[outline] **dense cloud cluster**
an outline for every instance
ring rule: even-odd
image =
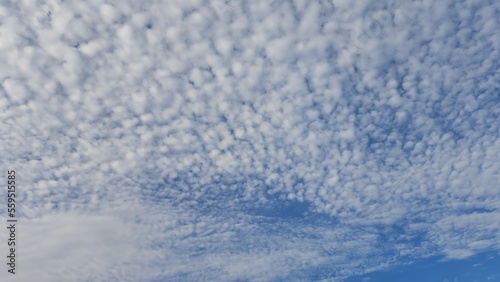
[[[500,249],[500,194],[498,188],[500,169],[499,27],[500,7],[498,1],[336,1],[195,1],[75,1],[51,0],[38,3],[10,1],[0,2],[0,162],[2,169],[18,170],[22,244],[19,281],[29,281],[43,271],[46,281],[112,281],[216,280],[221,281],[282,279],[289,281],[347,277],[435,255],[461,259],[482,251]]]

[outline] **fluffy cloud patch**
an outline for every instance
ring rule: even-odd
[[[98,0],[81,2],[53,0],[38,4],[8,1],[0,4],[0,104],[1,168],[19,171],[20,281],[31,281],[39,270],[57,264],[51,271],[42,271],[46,281],[107,281],[216,280],[220,281],[340,279],[437,254],[458,260],[482,251],[498,249],[499,183],[499,40],[497,36],[499,5],[494,2],[451,2],[297,1],[251,2],[155,1],[108,3]]]

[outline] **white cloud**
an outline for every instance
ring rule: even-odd
[[[498,248],[499,199],[498,184],[500,149],[498,123],[498,67],[497,4],[465,1],[459,3],[319,1],[260,2],[217,1],[209,5],[198,1],[158,1],[107,3],[99,0],[83,2],[49,1],[42,4],[6,2],[0,6],[0,68],[1,168],[17,170],[20,176],[20,281],[32,281],[36,271],[58,263],[58,267],[43,273],[48,282],[58,277],[66,281],[105,280],[249,280],[341,278],[432,255],[461,259],[482,251]],[[100,246],[95,261],[88,246]]]

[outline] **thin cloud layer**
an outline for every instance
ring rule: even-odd
[[[208,4],[202,1],[122,1],[116,4],[98,0],[81,2],[52,0],[40,3],[5,1],[0,5],[0,62],[1,167],[19,173],[19,281],[32,281],[33,277],[50,281],[114,281],[281,281],[339,279],[408,263],[433,255],[460,260],[479,252],[500,249],[499,136],[499,4],[494,1],[455,1],[398,3],[394,1],[250,1],[218,1]]]

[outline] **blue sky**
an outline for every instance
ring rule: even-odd
[[[500,258],[498,252],[486,252],[461,260],[443,260],[443,258],[435,257],[414,262],[411,265],[389,268],[383,271],[352,277],[345,281],[368,281],[372,282],[381,281],[407,281],[411,282],[422,281],[454,282],[467,281],[472,281],[476,282],[485,281],[496,281],[500,280],[500,272],[497,265],[500,265]]]
[[[34,2],[8,0],[0,4],[0,167],[17,170],[19,177],[19,274],[14,278],[0,271],[1,281],[185,281],[412,281],[498,281],[498,253],[500,249],[500,106],[499,37],[500,1],[351,1],[343,0],[211,1],[189,0],[106,1],[102,0],[76,1],[50,0]]]

